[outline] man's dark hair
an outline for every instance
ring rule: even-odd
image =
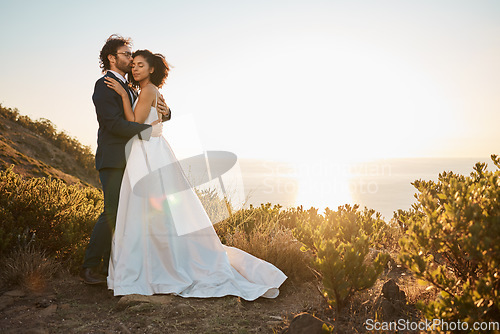
[[[131,38],[125,38],[116,34],[112,34],[107,40],[100,53],[100,67],[103,73],[110,69],[110,63],[107,55],[117,55],[117,49],[123,46],[131,47],[132,43]]]
[[[138,50],[134,52],[133,57],[140,56],[144,57],[149,66],[154,68],[154,72],[150,76],[150,81],[156,86],[160,88],[164,83],[167,77],[170,69],[169,65],[166,61],[164,56],[158,53],[154,54],[148,50]],[[134,87],[138,87],[139,83],[134,80],[132,75],[129,75],[130,81]]]

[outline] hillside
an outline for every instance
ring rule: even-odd
[[[17,109],[6,108],[0,105],[0,170],[6,170],[11,164],[15,165],[14,171],[26,177],[44,177],[49,176],[62,180],[68,184],[79,183],[83,185],[90,185],[100,188],[98,174],[94,167],[94,157],[89,147],[84,146],[75,139],[70,137],[65,133],[56,131],[56,127],[47,119],[33,121],[27,116],[20,115]]]

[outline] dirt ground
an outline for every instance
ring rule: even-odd
[[[217,298],[185,298],[171,295],[115,297],[105,286],[89,286],[81,282],[78,277],[67,275],[66,277],[53,279],[42,291],[37,293],[20,289],[0,291],[0,333],[280,333],[297,313],[304,312],[323,314],[329,307],[319,291],[318,282],[309,282],[298,285],[285,281],[280,290],[280,295],[274,299],[260,298],[251,302],[232,296]]]

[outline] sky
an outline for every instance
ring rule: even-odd
[[[109,35],[116,33],[133,39],[133,50],[146,49],[163,54],[172,67],[167,83],[161,90],[172,111],[172,120],[164,130],[167,141],[177,119],[188,125],[187,138],[196,138],[205,150],[226,150],[244,158],[297,162],[304,161],[330,161],[416,157],[484,157],[500,151],[500,1],[425,0],[413,1],[292,1],[236,1],[12,1],[0,0],[0,61],[3,66],[0,77],[0,103],[34,119],[49,118],[57,127],[95,150],[98,124],[91,98],[95,82],[101,75],[98,60],[99,52]]]

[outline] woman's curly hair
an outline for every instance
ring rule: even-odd
[[[170,68],[169,64],[166,61],[164,56],[158,53],[154,54],[148,50],[138,50],[133,53],[133,58],[140,56],[144,57],[146,61],[150,67],[154,68],[153,72],[150,76],[150,81],[156,86],[160,88],[162,87],[168,75]],[[139,87],[139,83],[134,79],[132,75],[128,75],[129,79],[133,87]]]
[[[110,63],[107,55],[117,55],[117,49],[123,46],[131,47],[132,43],[131,38],[125,38],[116,34],[112,34],[107,40],[100,53],[100,67],[103,73],[110,69]]]

